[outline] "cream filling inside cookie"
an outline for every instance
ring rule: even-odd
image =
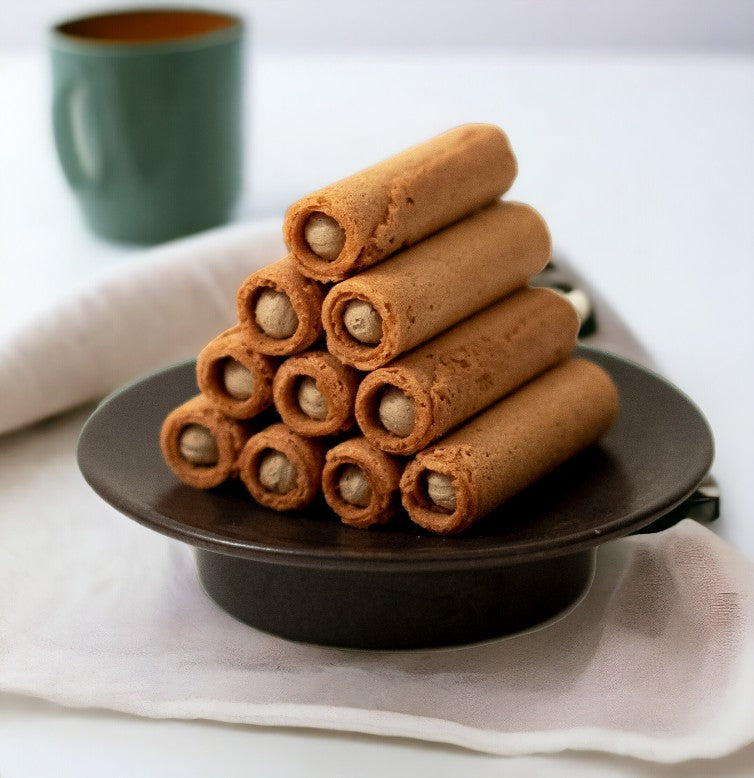
[[[371,500],[372,495],[372,491],[367,478],[363,470],[359,467],[355,465],[346,465],[341,472],[338,484],[338,489],[343,500],[349,504],[364,507],[368,506]]]
[[[346,329],[353,338],[363,343],[372,344],[378,343],[382,338],[382,320],[380,315],[370,303],[366,301],[356,299],[349,302],[345,308],[343,316],[343,322]]]
[[[321,212],[314,212],[308,218],[304,227],[304,238],[314,254],[327,261],[333,261],[338,257],[344,246],[346,237],[345,232],[335,219]]]
[[[233,358],[227,358],[223,366],[223,374],[222,378],[225,389],[228,394],[235,399],[241,400],[245,400],[250,398],[253,392],[253,377],[249,369]]]
[[[209,429],[199,424],[189,424],[181,432],[178,443],[179,453],[183,459],[193,465],[210,466],[217,464],[219,457],[219,451],[216,440]]]
[[[412,432],[415,422],[415,409],[413,400],[406,395],[401,389],[393,386],[388,386],[381,395],[378,408],[378,416],[383,427],[391,433],[399,437],[406,437]]]
[[[447,475],[435,471],[429,470],[426,473],[426,486],[429,499],[436,505],[452,512],[456,510],[457,504],[457,500],[456,493],[451,480]]]
[[[286,455],[279,451],[272,449],[262,456],[259,464],[258,477],[260,482],[265,489],[280,494],[286,494],[295,488],[297,479],[296,467],[292,464]]]
[[[299,386],[297,397],[299,406],[305,415],[313,419],[318,420],[324,420],[327,416],[327,402],[324,396],[317,386],[315,379],[309,376],[305,376],[302,380]]]
[[[275,339],[284,339],[290,337],[296,332],[299,322],[298,317],[287,294],[270,288],[265,288],[258,296],[255,308],[255,319],[257,324],[264,333]]]

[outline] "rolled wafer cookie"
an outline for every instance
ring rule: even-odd
[[[239,326],[235,326],[210,341],[198,355],[196,369],[198,386],[202,393],[211,400],[214,406],[229,416],[240,419],[252,418],[272,405],[272,384],[278,362],[275,358],[251,350],[247,336]]]
[[[345,365],[325,350],[312,350],[290,357],[282,364],[275,377],[273,388],[274,403],[283,422],[300,435],[316,437],[341,433],[355,425],[354,402],[361,375],[354,369]]]
[[[468,124],[453,129],[309,195],[292,205],[287,212],[284,225],[284,237],[303,274],[322,281],[341,280],[365,269],[405,246],[413,244],[497,198],[509,189],[516,177],[517,164],[506,134],[494,125]]]
[[[231,418],[215,407],[207,397],[199,394],[176,408],[166,417],[161,428],[160,439],[161,450],[166,463],[182,482],[195,488],[208,489],[219,485],[237,473],[238,456],[253,430],[251,425]]]
[[[289,255],[253,273],[247,277],[238,290],[237,299],[238,316],[241,328],[246,334],[250,348],[262,354],[285,356],[303,351],[318,339],[322,333],[321,314],[323,291],[318,283],[302,276],[298,271]]]
[[[532,207],[520,203],[498,202],[468,217],[382,263],[332,287],[325,298],[322,314],[329,350],[345,363],[362,370],[372,370],[382,366],[404,352],[415,347],[522,286],[545,266],[551,251],[550,235],[544,220]],[[359,310],[359,316],[352,315],[355,306],[363,307],[364,303],[376,313],[376,332],[370,332],[374,327]]]
[[[465,320],[386,366],[369,373],[358,389],[355,412],[360,428],[373,446],[394,454],[409,455],[415,453],[480,411],[570,354],[575,346],[579,323],[577,313],[569,302],[552,290],[526,287]],[[403,415],[412,422],[403,427]]]
[[[374,448],[361,436],[342,442],[327,452],[322,478],[322,489],[328,505],[338,514],[344,524],[359,528],[365,528],[375,524],[385,524],[395,515],[400,505],[399,482],[403,467],[401,460]]]
[[[320,491],[322,470],[325,457],[325,446],[318,440],[302,437],[281,423],[275,423],[249,438],[238,459],[238,470],[240,478],[256,501],[265,506],[279,511],[296,510],[307,506]]]
[[[595,441],[611,426],[618,412],[618,393],[610,377],[598,366],[584,359],[573,358],[549,370],[474,418],[445,438],[418,453],[405,469],[400,485],[403,505],[412,520],[432,532],[447,534],[459,532]]]

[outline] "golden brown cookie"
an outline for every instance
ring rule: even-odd
[[[575,309],[565,298],[548,289],[526,287],[476,314],[386,366],[368,374],[359,388],[356,401],[356,417],[362,431],[372,445],[392,454],[411,455],[546,369],[566,358],[575,346],[579,323]]]
[[[451,434],[418,453],[406,468],[400,483],[403,505],[413,521],[431,531],[442,534],[459,532],[598,439],[612,424],[618,413],[618,392],[608,373],[585,359],[573,358],[549,370],[474,418]]]
[[[300,435],[317,437],[338,434],[355,425],[354,404],[357,389],[362,376],[354,369],[345,365],[325,350],[312,350],[288,358],[280,367],[273,383],[273,393],[275,405],[284,423]]]
[[[239,323],[246,335],[250,348],[262,354],[285,356],[303,351],[318,339],[322,333],[321,308],[324,294],[321,286],[316,282],[303,277],[297,270],[291,258],[288,256],[253,273],[243,282],[238,291],[237,304]]]
[[[175,409],[167,416],[161,428],[160,443],[164,459],[176,476],[185,484],[202,489],[214,488],[237,473],[237,459],[252,430],[251,425],[231,418],[215,407],[207,398],[200,394],[192,398]]]
[[[278,511],[298,510],[308,505],[320,491],[322,470],[325,457],[325,445],[318,440],[302,437],[281,423],[275,423],[249,438],[238,460],[239,476],[255,500],[265,506]]]
[[[240,419],[252,418],[272,405],[272,384],[278,362],[275,358],[254,352],[245,333],[238,325],[219,335],[207,344],[198,356],[196,368],[198,386],[202,393],[211,400],[214,406],[229,416]]]
[[[284,227],[284,237],[303,274],[321,281],[341,280],[363,270],[404,247],[415,243],[499,197],[511,187],[517,172],[517,164],[507,137],[499,127],[482,124],[468,124],[453,129],[309,195],[292,205],[287,212]]]
[[[404,352],[417,346],[522,286],[545,266],[551,251],[550,235],[544,220],[533,208],[519,203],[498,202],[476,213],[356,276],[333,286],[323,302],[322,317],[327,337],[328,350],[344,362],[361,370],[371,370],[382,366]],[[376,314],[376,321],[371,321],[367,315],[370,306]]]
[[[327,502],[343,523],[354,527],[365,528],[375,524],[384,524],[394,516],[400,506],[399,482],[403,467],[401,460],[375,449],[362,436],[344,441],[328,451],[322,477],[322,489]]]

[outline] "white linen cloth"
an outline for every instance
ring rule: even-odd
[[[440,741],[498,754],[521,754],[575,749],[598,750],[666,762],[724,755],[754,740],[754,565],[711,532],[688,520],[663,533],[611,542],[600,549],[595,579],[585,599],[563,619],[530,633],[482,645],[435,651],[363,652],[291,643],[240,624],[205,596],[196,576],[190,549],[126,519],[92,493],[75,467],[75,442],[88,409],[81,409],[0,437],[0,691],[36,696],[69,706],[107,708],[150,717],[202,718],[241,723],[329,728]],[[104,277],[0,346],[2,425],[7,429],[95,397],[123,381],[194,353],[213,335],[233,322],[235,288],[249,271],[281,254],[277,227],[236,226],[153,250]],[[23,376],[23,388],[17,388],[12,376]]]
[[[176,362],[194,357],[210,338],[236,322],[235,294],[245,276],[267,263],[285,255],[279,219],[264,222],[231,226],[177,241],[137,254],[108,270],[50,308],[37,314],[0,339],[0,433],[24,426],[30,422],[100,397],[131,379]]]

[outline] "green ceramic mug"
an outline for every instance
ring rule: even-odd
[[[243,24],[238,17],[211,11],[170,8],[153,8],[89,16],[57,25],[50,33],[53,85],[53,118],[55,141],[63,170],[81,205],[85,219],[94,232],[113,240],[151,244],[221,224],[230,218],[240,189],[242,162],[242,86]]]

